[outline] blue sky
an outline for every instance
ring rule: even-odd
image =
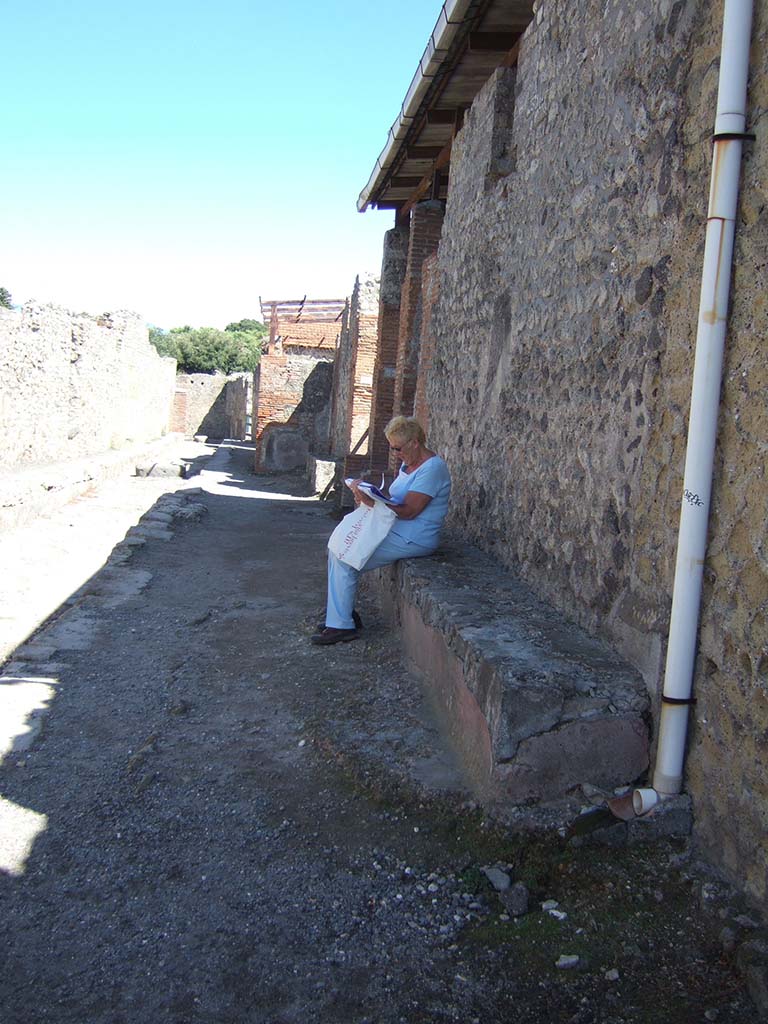
[[[382,4],[345,0],[216,0],[115,0],[36,0],[5,0],[2,6],[3,54],[0,69],[2,159],[0,163],[0,282],[18,303],[32,298],[84,312],[135,309],[150,322],[167,328],[185,323],[219,326],[258,313],[258,298],[339,297],[350,292],[356,272],[379,271],[382,235],[393,223],[392,212],[356,213],[356,200],[385,141],[442,5],[438,0],[389,0]]]

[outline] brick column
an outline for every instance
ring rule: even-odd
[[[418,370],[422,312],[422,266],[425,260],[437,252],[441,233],[445,207],[441,201],[429,200],[416,205],[411,212],[411,217],[407,263],[402,290],[393,408],[394,414],[413,415]]]
[[[418,419],[428,434],[430,416],[426,390],[427,380],[430,374],[435,348],[435,337],[433,325],[433,312],[439,297],[439,271],[438,254],[434,255],[423,261],[422,272],[422,312],[418,369],[413,415]]]
[[[374,373],[369,451],[371,468],[381,470],[386,469],[389,461],[389,451],[387,442],[383,435],[383,429],[393,416],[400,313],[401,293],[406,270],[409,235],[409,227],[399,226],[385,233],[380,285],[376,359]]]

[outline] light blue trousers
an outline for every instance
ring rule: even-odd
[[[326,621],[326,627],[346,629],[354,628],[354,622],[352,617],[358,580],[361,573],[370,571],[392,563],[401,559],[430,555],[437,549],[433,546],[427,547],[414,543],[409,543],[391,532],[375,550],[370,558],[361,570],[357,570],[340,561],[329,550],[328,555],[328,584]]]

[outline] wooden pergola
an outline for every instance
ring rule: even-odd
[[[306,295],[300,300],[267,300],[259,299],[263,324],[270,326],[273,320],[297,323],[302,321],[321,322],[334,322],[340,320],[346,303],[346,299],[319,299],[315,300],[307,299]]]
[[[269,344],[263,351],[268,352],[275,346],[277,351],[282,351],[282,343],[297,344],[296,335],[305,335],[310,325],[339,323],[342,317],[347,303],[347,299],[307,299],[306,295],[301,299],[277,300],[264,300],[259,298],[262,320],[269,330]],[[334,347],[336,334],[324,332],[312,340],[311,347],[319,349]],[[292,325],[294,338],[290,337]],[[303,329],[295,325],[304,325]]]

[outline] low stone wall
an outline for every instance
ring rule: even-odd
[[[648,697],[641,675],[603,643],[591,637],[476,548],[453,541],[432,557],[406,560],[369,575],[367,585],[375,589],[389,618],[401,627],[400,644],[410,662],[421,673],[442,714],[447,731],[480,797],[490,804],[501,799],[506,805],[559,800],[584,782],[607,790],[636,781],[649,764]]]
[[[158,438],[168,431],[175,376],[175,360],[159,356],[149,341],[146,325],[136,313],[116,312],[97,317],[72,313],[59,307],[29,303],[19,310],[0,309],[0,432],[3,437],[0,466],[11,468],[68,460]]]

